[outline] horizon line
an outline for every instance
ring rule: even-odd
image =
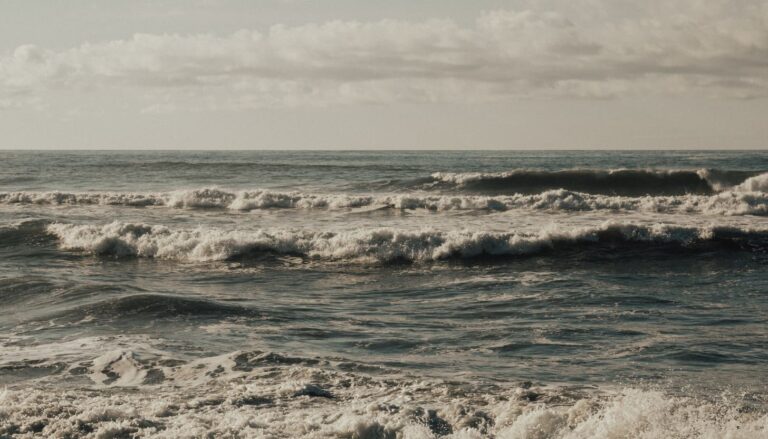
[[[474,148],[453,147],[417,148],[398,147],[376,148],[341,147],[337,148],[306,148],[302,147],[266,148],[157,148],[149,147],[123,148],[101,147],[82,147],[74,148],[40,147],[26,148],[10,147],[0,147],[0,151],[17,152],[63,152],[67,151],[76,152],[96,151],[103,152],[214,152],[247,152],[251,151],[280,152],[397,152],[438,152],[442,151],[461,152],[477,152],[492,151],[496,152],[509,151],[543,152],[548,151],[620,151],[635,152],[692,151],[730,152],[749,151],[768,151],[768,146],[762,147],[741,147],[733,148],[717,147],[713,148],[705,147],[700,148],[678,147],[613,148],[576,148],[564,147],[542,148],[529,147],[515,148],[496,148],[492,147]]]

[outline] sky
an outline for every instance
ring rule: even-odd
[[[0,0],[0,149],[664,149],[768,149],[768,2],[761,0],[391,0],[378,2],[359,0]]]

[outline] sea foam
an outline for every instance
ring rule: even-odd
[[[0,193],[0,204],[72,206],[93,206],[162,207],[186,209],[225,209],[233,211],[247,211],[265,209],[353,210],[360,208],[443,211],[462,210],[491,211],[506,211],[519,209],[558,212],[593,211],[635,211],[644,212],[722,215],[768,215],[768,193],[764,189],[768,178],[755,177],[730,190],[710,195],[642,196],[637,197],[602,195],[596,195],[562,189],[549,190],[541,193],[490,196],[480,195],[434,195],[421,193],[364,195],[354,194],[316,194],[296,192],[283,192],[266,190],[234,191],[212,188],[173,191],[164,193],[116,193],[112,192],[94,193],[31,192]]]
[[[601,225],[575,228],[556,225],[547,226],[535,232],[438,231],[434,230],[406,231],[385,228],[359,230],[348,232],[324,232],[293,230],[260,230],[250,231],[205,229],[201,228],[176,230],[163,226],[114,222],[106,225],[83,225],[56,223],[47,226],[47,231],[56,236],[62,249],[88,252],[92,254],[119,257],[141,257],[205,262],[268,254],[295,255],[317,260],[382,262],[401,261],[424,262],[457,258],[470,258],[484,256],[521,256],[535,254],[548,250],[573,246],[587,247],[595,244],[610,243],[631,248],[636,244],[691,246],[710,243],[737,246],[746,242],[751,250],[764,248],[768,231],[725,227],[690,227],[661,224],[642,225],[607,222]]]
[[[410,376],[391,371],[383,377],[341,370],[342,359],[329,360],[258,351],[240,351],[188,361],[174,360],[146,353],[118,349],[101,353],[83,366],[74,363],[65,373],[75,372],[92,380],[91,386],[69,389],[51,387],[42,381],[33,388],[0,391],[0,436],[81,437],[84,433],[99,437],[284,437],[307,438],[336,437],[366,439],[389,438],[537,438],[570,439],[604,438],[756,439],[768,437],[768,414],[727,398],[709,401],[686,395],[672,395],[660,390],[632,388],[570,389],[566,387],[504,384],[491,386]],[[132,391],[115,391],[128,386]]]
[[[742,183],[733,188],[738,191],[747,192],[768,192],[768,173],[764,173],[747,179]]]

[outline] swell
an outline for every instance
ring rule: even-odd
[[[636,252],[641,256],[648,250],[723,251],[740,251],[763,254],[768,250],[768,229],[751,229],[732,227],[690,227],[661,224],[643,225],[607,222],[601,225],[581,228],[550,226],[535,232],[512,231],[503,233],[480,231],[404,231],[382,228],[339,233],[286,230],[262,230],[250,231],[201,229],[173,229],[163,226],[114,222],[104,225],[50,224],[46,231],[58,238],[60,249],[116,258],[151,258],[199,262],[232,260],[273,255],[294,255],[311,260],[371,263],[426,262],[455,259],[524,257],[546,253],[554,255],[573,250],[606,250],[611,253]]]
[[[755,177],[730,190],[710,195],[631,196],[598,195],[562,189],[550,190],[535,194],[500,195],[496,196],[478,195],[385,194],[371,195],[345,194],[316,194],[297,192],[282,192],[266,190],[234,191],[212,188],[155,193],[94,192],[82,193],[52,192],[12,192],[0,193],[0,204],[13,205],[158,207],[196,209],[219,209],[235,211],[245,211],[265,209],[292,209],[347,210],[365,208],[408,210],[424,209],[434,211],[464,210],[501,211],[520,209],[555,211],[636,211],[662,213],[692,213],[726,215],[768,215],[768,177],[763,181]]]
[[[50,242],[50,235],[46,233],[46,228],[50,221],[42,220],[31,220],[12,225],[0,226],[0,248],[22,246],[41,245]]]
[[[197,317],[201,318],[210,317],[234,316],[243,317],[262,318],[262,313],[252,308],[203,299],[159,294],[135,294],[128,296],[106,299],[99,302],[79,306],[59,313],[53,316],[58,319],[80,321],[86,318],[93,318],[99,321],[124,318],[139,319],[149,319],[179,317]],[[45,318],[50,319],[51,315]]]
[[[487,194],[507,194],[518,193],[531,194],[554,189],[564,189],[592,194],[634,196],[657,195],[683,195],[688,194],[711,195],[723,190],[745,184],[751,179],[745,190],[768,190],[768,174],[750,171],[698,170],[654,170],[632,169],[604,170],[583,169],[551,171],[521,169],[500,173],[434,173],[432,187],[438,189],[456,189]]]
[[[84,168],[101,169],[125,169],[136,168],[146,171],[190,170],[200,172],[251,172],[255,171],[278,172],[288,172],[295,171],[298,163],[282,162],[235,161],[194,161],[165,160],[161,161],[114,161],[102,163],[80,165]],[[298,165],[304,170],[334,171],[378,170],[403,171],[423,171],[423,168],[417,166],[386,163],[356,163],[352,164],[312,162],[303,161]]]

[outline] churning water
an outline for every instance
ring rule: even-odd
[[[0,437],[189,437],[514,438],[768,438],[768,152],[505,152],[0,152],[0,387]]]

